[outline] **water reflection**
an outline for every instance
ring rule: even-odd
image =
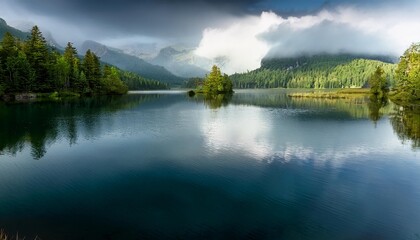
[[[381,97],[379,97],[375,95],[371,95],[369,98],[368,109],[369,107],[369,119],[373,121],[376,127],[376,125],[378,120],[380,120],[384,113],[380,110],[383,108],[387,106],[389,102],[389,100],[387,96],[386,95]]]
[[[172,94],[163,93],[131,94],[125,96],[76,99],[53,102],[14,104],[0,103],[0,156],[5,154],[13,156],[23,151],[29,147],[31,156],[35,159],[42,159],[47,152],[49,146],[60,140],[67,141],[70,146],[75,145],[81,136],[88,139],[95,139],[102,134],[114,124],[125,124],[129,126],[134,123],[122,123],[120,111],[135,108],[139,106],[157,108],[156,114],[149,116],[159,118],[159,112],[177,103],[188,104],[192,101],[199,104],[195,107],[205,106],[210,109],[218,109],[232,105],[242,106],[241,111],[225,111],[228,115],[210,116],[211,111],[198,114],[193,112],[197,116],[181,114],[185,111],[195,111],[193,106],[183,106],[179,113],[182,118],[189,118],[192,124],[202,124],[196,118],[201,116],[206,124],[200,128],[207,137],[209,146],[216,149],[224,146],[228,143],[219,143],[217,139],[231,140],[254,155],[260,157],[273,149],[270,143],[268,128],[272,125],[269,121],[272,116],[279,119],[274,119],[275,124],[282,119],[288,119],[287,123],[294,132],[282,128],[287,122],[282,122],[276,128],[284,138],[293,139],[300,134],[308,137],[314,129],[294,129],[295,121],[304,120],[319,121],[342,120],[370,119],[376,124],[383,117],[389,115],[391,123],[396,134],[404,142],[411,140],[415,149],[419,147],[420,112],[418,109],[402,108],[395,106],[384,99],[373,99],[369,101],[357,99],[350,100],[336,99],[306,99],[302,98],[294,99],[287,96],[288,90],[250,90],[237,92],[233,95],[200,96],[188,97],[183,91]],[[165,123],[161,126],[157,126],[156,130],[171,128],[171,123]],[[241,133],[230,137],[229,132]],[[307,137],[298,140],[303,143]],[[252,105],[258,108],[247,108]],[[110,115],[119,117],[109,118]],[[326,122],[325,126],[332,123]],[[222,135],[226,137],[216,137]]]
[[[47,239],[124,239],[310,239],[314,236],[321,239],[412,239],[418,232],[420,197],[419,163],[417,153],[403,145],[393,132],[388,113],[407,139],[406,132],[413,133],[419,126],[419,112],[409,113],[408,109],[395,108],[391,103],[381,108],[368,106],[368,102],[336,100],[291,99],[282,91],[258,91],[236,92],[228,105],[223,99],[202,99],[190,98],[184,93],[133,94],[116,98],[90,99],[53,103],[4,105],[0,106],[0,148],[3,153],[15,148],[16,157],[0,156],[0,223],[11,232],[19,232],[32,239],[31,234]],[[27,161],[31,150],[34,157],[44,161]],[[383,117],[372,117],[377,123],[376,129],[368,118],[378,115]]]
[[[47,151],[46,146],[53,143],[60,138],[68,139],[70,145],[76,144],[78,137],[78,128],[82,128],[91,133],[90,136],[95,136],[95,129],[98,125],[103,115],[114,113],[120,110],[135,107],[144,102],[153,100],[160,97],[160,95],[129,95],[125,96],[107,96],[95,98],[72,99],[55,102],[45,102],[23,103],[8,104],[2,103],[0,107],[0,155],[3,154],[15,155],[23,150],[27,144],[31,149],[31,154],[34,159],[39,159],[43,157]]]
[[[208,108],[213,109],[217,109],[228,105],[232,99],[233,94],[198,94],[194,95],[190,95],[190,98],[194,101],[199,102],[203,102]]]
[[[308,110],[317,113],[321,113],[317,116],[313,115],[312,117],[327,119],[335,118],[364,119],[370,118],[371,110],[369,104],[369,98],[340,99],[296,98],[292,98],[287,96],[292,90],[281,89],[279,90],[257,90],[251,91],[247,90],[243,91],[239,91],[234,96],[232,100],[232,104],[241,105],[256,106],[266,108],[288,109],[301,110]],[[381,108],[380,114],[388,114],[392,109],[390,105],[383,105]]]
[[[420,148],[420,107],[404,107],[396,105],[392,114],[390,114],[390,120],[393,127],[395,133],[402,142],[404,143],[411,140],[412,148]]]

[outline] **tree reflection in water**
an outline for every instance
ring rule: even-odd
[[[388,105],[389,101],[387,95],[381,96],[383,97],[379,97],[376,95],[371,95],[369,98],[368,106],[369,110],[369,119],[373,121],[376,127],[377,121],[381,119],[383,115],[383,112],[380,110],[384,107]]]
[[[411,140],[412,148],[420,148],[420,106],[414,107],[406,107],[395,105],[394,110],[390,115],[390,121],[395,133],[402,142],[404,143]]]
[[[70,145],[76,144],[78,137],[78,130],[84,129],[89,136],[94,136],[98,127],[101,123],[101,117],[106,114],[137,106],[142,103],[159,97],[159,95],[146,94],[148,95],[103,96],[94,98],[72,99],[55,102],[11,103],[0,103],[0,154],[7,154],[14,155],[24,150],[25,146],[30,146],[31,154],[34,159],[40,159],[46,154],[48,145],[61,138],[68,140]]]
[[[233,94],[198,94],[196,95],[190,97],[190,98],[197,102],[203,102],[208,108],[213,109],[217,109],[228,105],[232,99]]]

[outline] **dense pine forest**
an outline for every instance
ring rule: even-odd
[[[322,55],[306,56],[295,58],[269,59],[263,59],[261,68],[242,74],[235,74],[231,76],[235,88],[275,88],[279,87],[284,88],[337,88],[360,87],[366,86],[369,78],[379,66],[384,70],[387,80],[390,85],[394,85],[394,72],[396,65],[391,63],[390,59],[375,57],[366,58],[368,57],[346,54],[340,54],[338,55]]]
[[[71,43],[68,43],[64,51],[60,51],[48,45],[46,41],[38,27],[34,25],[27,40],[23,41],[7,32],[0,43],[0,95],[20,93],[49,93],[54,92],[84,95],[117,94],[125,94],[128,90],[149,89],[167,89],[168,85],[155,81],[146,79],[136,74],[120,70],[115,67],[102,64],[99,58],[91,51],[87,50],[83,58],[79,56],[77,50],[73,47]]]

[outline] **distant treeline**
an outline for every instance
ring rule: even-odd
[[[84,95],[109,94],[122,94],[126,93],[128,89],[166,89],[168,86],[159,82],[146,79],[133,73],[126,72],[118,69],[112,66],[102,65],[98,57],[88,49],[84,57],[79,57],[76,49],[69,42],[63,52],[49,46],[38,27],[34,25],[27,40],[22,41],[7,32],[0,43],[0,96],[4,94],[30,92],[41,93],[56,92],[72,92]]]
[[[168,89],[170,88],[168,83],[164,83],[159,81],[147,79],[137,74],[132,72],[124,71],[120,70],[120,76],[122,81],[128,86],[129,90],[157,90]]]
[[[337,88],[360,87],[366,86],[369,78],[379,66],[383,69],[390,85],[394,85],[394,71],[397,65],[386,62],[386,59],[380,59],[376,60],[366,59],[361,56],[346,54],[339,55],[321,55],[307,56],[296,58],[272,59],[263,59],[261,68],[256,70],[241,74],[235,74],[231,76],[235,88],[275,88],[279,87],[284,88]]]

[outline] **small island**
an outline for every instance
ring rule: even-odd
[[[190,90],[189,93],[190,96],[194,96],[196,93],[201,94],[209,95],[226,94],[231,94],[234,92],[233,89],[233,84],[228,75],[226,74],[222,74],[220,68],[215,65],[214,64],[211,71],[201,83],[200,81],[197,85],[196,90]]]

